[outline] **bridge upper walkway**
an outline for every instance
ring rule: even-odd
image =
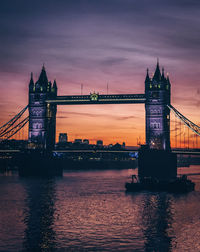
[[[92,93],[89,95],[81,95],[61,96],[57,96],[56,99],[49,99],[45,101],[48,103],[60,105],[77,105],[100,104],[121,104],[140,103],[145,103],[146,99],[144,94],[124,94],[100,95],[97,93]]]

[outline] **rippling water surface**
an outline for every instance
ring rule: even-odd
[[[48,179],[19,178],[17,174],[0,174],[0,251],[113,251],[200,251],[200,175],[189,176],[196,184],[196,191],[183,195],[176,195],[165,193],[151,193],[145,192],[126,194],[124,188],[124,183],[131,178],[132,170],[110,170],[106,171],[89,171],[65,172],[62,178]],[[200,166],[193,166],[189,168],[179,168],[180,173],[200,173]]]

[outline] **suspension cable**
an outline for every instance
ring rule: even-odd
[[[177,116],[178,116],[179,119],[189,128],[195,133],[200,136],[200,128],[199,126],[195,124],[183,115],[171,105],[167,105],[168,108]]]
[[[10,124],[8,123],[13,123],[11,122],[18,120],[18,118],[22,116],[27,109],[28,107],[28,105],[23,109],[16,115],[10,120],[2,126],[1,125],[0,130],[4,128],[8,125]],[[10,126],[6,127],[9,128],[9,127]]]
[[[9,134],[11,132],[18,127],[21,127],[19,126],[23,125],[23,123],[29,120],[29,116],[28,116],[20,122],[11,129],[7,131],[0,135],[0,137],[2,137]]]
[[[17,130],[5,139],[6,140],[7,140],[13,136],[14,135],[20,130],[28,123],[29,119],[29,117],[27,117],[26,120],[23,120],[24,122]]]

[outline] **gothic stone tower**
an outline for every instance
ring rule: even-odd
[[[153,78],[149,78],[148,70],[147,68],[147,73],[145,81],[145,91],[146,101],[145,105],[146,115],[146,142],[147,146],[151,149],[170,150],[170,111],[167,105],[170,104],[170,94],[171,86],[168,75],[167,78],[164,75],[164,69],[162,69],[162,76],[160,72],[159,63],[157,63],[156,69]]]
[[[57,110],[56,105],[48,104],[46,102],[47,99],[52,98],[56,98],[57,94],[57,87],[55,79],[53,85],[48,81],[46,73],[44,66],[43,67],[41,73],[37,82],[34,84],[32,73],[29,85],[29,147],[32,148],[53,149],[55,144],[55,140],[56,118],[56,112]]]

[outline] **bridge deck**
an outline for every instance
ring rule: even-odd
[[[122,104],[141,103],[145,103],[146,97],[145,99],[145,94],[119,94],[105,95],[101,95],[94,93],[93,94],[87,95],[82,95],[62,96],[57,96],[56,99],[49,99],[45,101],[48,103],[60,105],[76,105],[83,104],[81,105],[94,104]]]
[[[117,150],[113,150],[89,149],[70,149],[62,149],[64,150],[57,149],[59,150],[54,150],[51,152],[55,152],[72,153],[76,153],[74,152],[81,153],[116,153],[123,153],[136,152],[139,150],[137,149],[129,149]],[[200,149],[195,149],[187,150],[189,149],[177,150],[173,150],[172,148],[172,152],[177,154],[188,155],[200,155]],[[1,149],[0,152],[1,153],[18,153],[22,151],[20,150],[10,150],[12,149],[5,150]]]

